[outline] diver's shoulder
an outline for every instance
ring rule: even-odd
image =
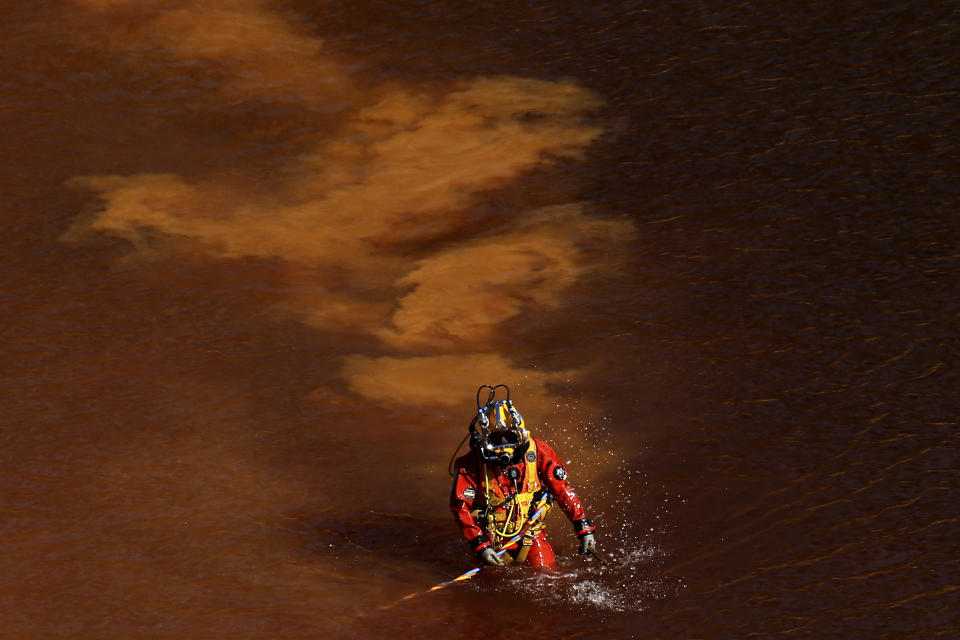
[[[553,451],[553,448],[546,440],[532,436],[531,435],[531,439],[536,446],[538,450],[546,450]]]
[[[468,473],[475,473],[477,469],[476,455],[472,451],[463,455],[462,455],[455,459],[453,468],[457,470],[462,470]]]

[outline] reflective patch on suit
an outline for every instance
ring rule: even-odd
[[[532,451],[528,451],[526,454],[526,459],[528,462],[532,462],[536,461],[536,453]]]
[[[475,489],[472,487],[468,487],[463,490],[463,497],[467,500],[472,501],[475,497]]]
[[[559,466],[554,469],[554,475],[557,480],[563,481],[567,476],[567,472],[566,474],[565,468]]]

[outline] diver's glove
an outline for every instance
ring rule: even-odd
[[[592,532],[584,534],[580,538],[580,546],[579,553],[582,554],[596,552],[596,543],[594,534]]]
[[[580,546],[579,553],[584,554],[592,552],[596,552],[596,545],[594,533],[595,528],[589,519],[584,518],[574,521],[574,530],[577,536],[580,540]]]
[[[479,559],[484,563],[488,565],[499,566],[503,564],[503,562],[493,549],[488,547],[480,551],[478,555]]]

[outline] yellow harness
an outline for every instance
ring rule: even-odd
[[[505,495],[503,488],[498,481],[491,482],[486,463],[484,463],[484,490],[488,513],[487,532],[494,547],[498,549],[503,542],[520,533],[531,514],[531,506],[535,504],[535,495],[541,488],[538,477],[536,465],[537,454],[535,442],[531,438],[528,450],[525,454],[523,480],[516,493]],[[546,502],[543,513],[526,531],[524,541],[525,545],[529,545],[529,539],[539,534],[546,527],[543,521],[550,507]],[[521,552],[525,558],[526,546]],[[516,561],[523,561],[519,556]]]

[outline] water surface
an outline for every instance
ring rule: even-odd
[[[581,4],[406,2],[142,2],[82,0],[11,3],[0,26],[2,242],[2,582],[6,637],[277,638],[381,637],[394,631],[450,639],[515,629],[513,637],[735,638],[754,637],[936,638],[960,635],[957,548],[958,232],[957,3],[631,2]],[[473,582],[396,603],[473,566],[446,509],[449,459],[472,417],[474,391],[482,383],[508,383],[530,426],[563,454],[613,565],[604,571],[575,555],[576,541],[558,513],[549,522],[561,569],[553,576],[486,571]]]

